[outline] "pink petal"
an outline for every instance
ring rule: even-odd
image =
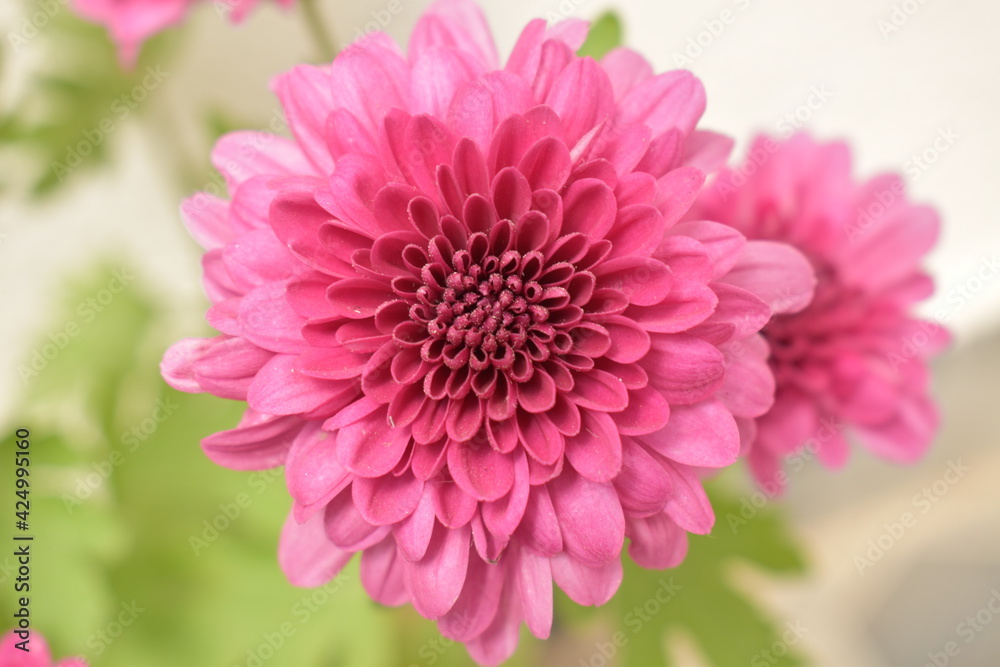
[[[553,617],[552,573],[549,559],[541,556],[526,548],[519,548],[510,556],[513,560],[511,567],[515,574],[519,594],[526,623],[531,632],[538,638],[545,639],[550,635]]]
[[[629,405],[623,412],[615,414],[615,422],[620,435],[642,435],[657,431],[667,424],[671,412],[669,403],[659,391],[652,387],[648,386],[630,390],[629,399]]]
[[[650,332],[675,333],[691,328],[703,322],[714,312],[718,299],[714,292],[704,284],[675,277],[671,291],[663,301],[653,306],[630,306],[626,314]]]
[[[473,140],[484,153],[488,151],[494,131],[500,122],[513,114],[522,113],[531,107],[533,103],[532,93],[522,79],[503,71],[496,71],[487,74],[465,85],[456,95],[448,112],[448,124],[458,136],[466,136]]]
[[[685,236],[693,238],[703,245],[715,267],[713,279],[717,279],[729,272],[739,259],[747,242],[745,237],[736,229],[720,223],[704,221],[687,221],[676,224],[668,231],[668,235]]]
[[[443,0],[432,5],[421,17],[414,28],[409,40],[409,58],[413,63],[428,50],[437,47],[456,50],[472,56],[483,71],[496,70],[499,66],[499,59],[489,26],[481,9],[475,3],[462,0]]]
[[[234,236],[230,227],[228,213],[229,203],[219,198],[204,193],[200,193],[187,199],[182,203],[181,210],[187,229],[199,244],[206,249],[220,248],[232,241]]]
[[[471,443],[451,443],[448,453],[448,466],[454,481],[468,494],[480,501],[492,501],[500,499],[511,490],[515,477],[513,456],[499,453],[486,444]]]
[[[566,440],[566,455],[573,468],[584,477],[594,482],[607,482],[617,477],[622,465],[622,446],[615,420],[605,413],[584,410],[581,414],[582,419],[580,434]]]
[[[650,255],[660,241],[666,226],[664,218],[657,208],[651,205],[642,203],[625,206],[621,205],[622,196],[616,193],[619,207],[614,227],[605,237],[613,243],[612,257],[620,257],[636,255],[645,257]]]
[[[655,259],[631,256],[608,260],[595,270],[598,276],[598,286],[602,288],[611,288],[620,291],[628,297],[630,303],[642,306],[652,306],[664,300],[670,292],[673,284],[673,272],[662,262]]]
[[[424,482],[416,478],[409,471],[400,476],[388,475],[375,478],[357,477],[352,485],[354,503],[365,520],[374,525],[388,525],[398,523],[410,515],[416,508],[422,496]]]
[[[500,564],[491,564],[474,555],[469,558],[465,584],[462,591],[451,610],[439,619],[439,629],[444,636],[459,641],[468,641],[483,633],[495,617],[505,582],[504,566]]]
[[[698,169],[709,174],[717,172],[725,166],[734,145],[733,139],[725,135],[703,130],[695,130],[687,139],[684,149],[684,164]]]
[[[400,606],[409,600],[403,580],[403,568],[394,539],[386,538],[378,544],[365,550],[361,558],[360,577],[365,590],[377,603],[389,606]]]
[[[530,490],[528,475],[528,464],[524,450],[518,450],[509,456],[513,459],[514,477],[511,489],[506,495],[496,501],[482,503],[481,513],[485,527],[493,534],[501,536],[510,536],[514,534],[524,515],[528,502]]]
[[[351,382],[315,379],[300,372],[296,369],[297,357],[293,355],[276,355],[273,359],[263,366],[249,387],[247,401],[252,408],[260,412],[276,415],[288,415],[308,412],[323,405],[331,400],[357,393]]]
[[[467,526],[459,529],[450,529],[436,525],[427,552],[421,560],[416,562],[405,562],[404,580],[414,606],[421,615],[430,619],[437,619],[447,613],[457,601],[465,582],[469,560],[470,540],[470,530]]]
[[[620,586],[623,576],[622,563],[618,558],[596,566],[590,566],[575,559],[570,554],[559,554],[550,560],[553,579],[575,603],[587,606],[599,606],[608,602]]]
[[[649,371],[651,384],[672,404],[692,404],[711,395],[722,385],[726,368],[724,356],[717,347],[699,338],[682,334],[662,334],[653,336],[651,349],[641,363]]]
[[[616,48],[605,55],[600,64],[610,79],[614,92],[615,99],[619,100],[627,93],[635,87],[653,76],[653,68],[642,55],[630,49],[624,48]]]
[[[649,334],[630,319],[618,316],[613,316],[601,322],[609,333],[612,345],[605,354],[611,360],[625,364],[633,363],[643,358],[651,346],[651,340]]]
[[[322,515],[318,515],[303,524],[298,524],[291,515],[286,519],[281,536],[278,557],[279,565],[291,583],[296,586],[310,588],[323,585],[335,577],[353,556],[352,552],[341,550],[328,540],[324,530],[324,523]]]
[[[552,464],[559,460],[563,454],[565,445],[564,438],[561,433],[544,413],[536,415],[519,411],[516,420],[520,441],[530,456],[539,462],[545,464]]]
[[[393,109],[408,109],[409,67],[403,58],[383,43],[369,43],[348,46],[337,57],[330,68],[329,83],[332,108],[347,108],[373,136],[378,136],[378,130],[387,113]]]
[[[549,557],[563,550],[563,543],[559,521],[548,490],[545,486],[532,486],[526,509],[517,534],[524,543],[542,556]]]
[[[581,563],[596,567],[618,558],[623,545],[625,524],[621,506],[614,488],[610,484],[593,482],[567,469],[549,484],[552,503],[557,515],[566,555]]]
[[[613,482],[626,516],[633,517],[649,516],[663,509],[673,489],[670,478],[652,455],[641,445],[627,437],[622,439],[623,451],[623,465],[620,473]]]
[[[479,73],[477,65],[467,54],[451,49],[432,47],[419,54],[414,62],[410,82],[411,109],[415,113],[428,113],[438,117],[444,117],[458,90],[472,79]]]
[[[277,417],[270,415],[260,415],[249,408],[237,428],[212,434],[202,441],[202,447],[209,459],[219,465],[236,470],[263,470],[284,464],[293,441],[302,427],[302,420],[298,417]]]
[[[625,94],[617,105],[618,111],[617,122],[626,123],[638,122],[646,124],[658,135],[676,127],[686,134],[690,134],[705,108],[705,93],[701,82],[689,72],[682,70],[674,70],[653,77],[641,83]]]
[[[556,79],[549,90],[544,103],[554,109],[563,121],[567,134],[567,141],[571,146],[592,129],[605,121],[614,108],[614,100],[611,82],[593,59],[575,59]]]
[[[441,478],[429,481],[436,516],[441,524],[450,529],[454,529],[467,526],[475,514],[478,506],[476,499],[450,480]]]
[[[550,136],[542,139],[535,143],[525,154],[518,166],[518,170],[526,177],[533,191],[547,189],[559,191],[570,174],[571,168],[571,160],[569,150],[564,142],[559,139]]]
[[[302,506],[313,506],[323,504],[345,488],[350,483],[353,476],[339,464],[336,454],[336,442],[335,435],[323,431],[318,423],[311,423],[305,427],[295,439],[286,463],[286,482],[291,496]],[[305,512],[296,517],[302,521],[305,517]]]
[[[673,492],[665,507],[666,514],[683,529],[698,534],[709,534],[714,523],[714,512],[697,475],[693,469],[680,464],[676,464],[663,460],[663,466],[672,480]]]
[[[650,569],[663,569],[677,567],[683,561],[688,549],[687,531],[678,526],[664,513],[658,513],[645,518],[630,519],[628,523],[628,535],[631,541],[628,550],[629,554],[638,565]]]
[[[574,374],[574,386],[571,396],[572,400],[581,408],[605,412],[618,412],[625,409],[628,403],[628,393],[621,379],[601,370],[594,370]]]
[[[682,167],[669,172],[657,181],[657,197],[655,204],[663,216],[666,228],[670,228],[686,213],[693,203],[705,180],[705,174],[699,170],[692,167]]]
[[[311,173],[313,169],[297,143],[288,139],[261,132],[249,131],[239,131],[226,134],[217,141],[212,151],[212,163],[224,177],[231,190],[249,178],[260,175],[274,176]]]
[[[307,346],[300,332],[306,320],[293,311],[285,296],[285,286],[279,282],[265,284],[248,293],[239,304],[238,321],[240,335],[262,348],[275,352],[288,353],[302,352]]]
[[[736,422],[727,408],[717,400],[707,400],[691,405],[677,405],[673,407],[670,419],[664,429],[641,439],[650,448],[679,463],[696,467],[720,468],[735,462],[740,450],[740,440]]]
[[[423,558],[429,545],[436,521],[434,507],[434,501],[430,489],[425,485],[419,502],[415,510],[405,519],[392,526],[392,531],[401,556],[409,561],[418,561]]]
[[[487,628],[478,636],[466,642],[466,648],[472,658],[479,664],[487,666],[496,666],[509,659],[517,647],[521,617],[517,590],[509,585],[502,588],[500,603],[495,616]]]
[[[564,208],[562,234],[567,234],[577,232],[582,233],[593,239],[602,239],[613,226],[617,211],[617,203],[612,190],[602,181],[595,179],[581,179],[571,184],[563,197]]]
[[[387,422],[384,409],[339,430],[337,437],[337,451],[338,459],[345,468],[362,477],[377,477],[389,473],[398,463],[410,441],[409,433],[404,429],[394,429]]]
[[[736,417],[758,417],[766,413],[774,403],[775,378],[767,360],[767,351],[760,346],[761,338],[759,335],[750,338],[741,345],[737,342],[726,344],[723,348],[729,360],[724,380],[716,395]]]
[[[812,299],[816,281],[811,262],[800,252],[787,244],[764,241],[750,241],[732,270],[722,277],[720,281],[742,288],[767,302],[776,313],[797,312],[806,307]]]
[[[280,100],[288,123],[299,145],[306,153],[309,159],[320,173],[330,173],[333,168],[333,160],[326,148],[325,129],[327,115],[336,107],[328,69],[305,65],[301,65],[277,77],[272,84],[272,88]]]

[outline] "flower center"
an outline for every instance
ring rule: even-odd
[[[422,272],[424,284],[417,292],[417,302],[410,307],[410,318],[425,325],[431,338],[428,344],[430,356],[435,357],[439,351],[445,365],[454,370],[467,365],[475,372],[492,366],[500,370],[510,369],[521,351],[534,361],[543,361],[552,354],[568,351],[572,341],[549,323],[550,311],[542,302],[549,294],[538,280],[545,263],[544,255],[536,251],[522,253],[510,249],[498,255],[490,254],[478,259],[466,249],[454,252],[450,267],[440,261],[426,264]]]

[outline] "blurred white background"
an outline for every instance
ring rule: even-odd
[[[985,261],[1000,255],[1000,227],[996,219],[1000,104],[1000,3],[970,0],[845,0],[834,4],[788,0],[714,0],[700,3],[651,0],[488,0],[484,3],[502,54],[508,53],[524,23],[535,16],[592,18],[611,8],[623,18],[627,43],[645,54],[659,70],[684,66],[701,76],[710,100],[703,125],[736,136],[738,155],[756,131],[778,132],[790,114],[821,139],[847,138],[854,144],[857,175],[867,177],[886,170],[905,172],[912,197],[937,206],[945,222],[942,240],[928,262],[940,288],[924,314],[944,313],[957,335],[957,347],[940,362],[939,388],[949,423],[934,452],[915,468],[897,469],[858,452],[845,470],[835,474],[813,469],[800,473],[783,503],[794,515],[814,569],[807,579],[778,584],[739,572],[746,585],[760,591],[778,618],[801,619],[809,629],[801,645],[821,666],[921,665],[956,636],[956,624],[988,603],[991,586],[1000,586],[1000,492],[994,478],[1000,471],[996,413],[1000,276],[981,281],[976,275]],[[48,305],[59,298],[62,281],[93,264],[93,257],[128,258],[144,286],[177,310],[176,334],[196,332],[201,300],[198,255],[175,214],[183,193],[176,190],[168,164],[178,154],[189,160],[202,160],[208,146],[199,128],[178,120],[188,108],[221,108],[262,128],[277,108],[267,84],[272,76],[311,57],[313,51],[299,15],[266,6],[234,30],[208,2],[195,10],[179,53],[149,112],[153,128],[128,121],[115,131],[113,164],[87,173],[42,206],[7,197],[0,204],[0,278],[6,311],[0,348],[0,415],[7,418],[21,386],[15,366],[25,362],[38,334],[53,326]],[[936,481],[959,459],[970,469],[878,563],[860,575],[855,559],[913,504],[913,496]],[[384,13],[388,0],[323,1],[321,10],[342,44]],[[17,53],[5,49],[2,100],[9,104],[45,55],[40,39]],[[1000,665],[1000,622],[998,618],[948,660],[948,665]],[[402,43],[426,1],[402,0],[403,11],[385,29]],[[19,20],[19,3],[7,1],[0,10],[2,35]],[[975,291],[974,298],[957,299],[959,288]]]

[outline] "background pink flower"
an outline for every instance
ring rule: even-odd
[[[43,637],[37,631],[32,631],[28,643],[29,651],[23,651],[16,646],[23,641],[14,631],[9,631],[0,641],[0,667],[87,667],[87,663],[81,658],[68,658],[53,664],[49,648]]]
[[[934,209],[909,203],[901,177],[889,173],[859,184],[852,180],[849,147],[842,143],[821,144],[802,134],[782,143],[766,136],[756,139],[743,166],[725,171],[702,193],[689,215],[723,221],[754,239],[780,239],[793,244],[811,259],[819,279],[814,301],[803,312],[776,316],[763,332],[771,350],[771,363],[778,383],[775,407],[756,422],[756,441],[748,455],[753,474],[764,484],[780,483],[781,458],[810,444],[825,465],[838,468],[848,460],[847,432],[853,433],[876,455],[898,462],[913,462],[925,452],[939,425],[938,411],[928,392],[927,359],[947,345],[948,334],[940,325],[918,319],[911,314],[914,304],[932,295],[933,283],[921,268],[921,261],[937,240],[940,222]]]
[[[163,30],[182,21],[191,5],[196,4],[200,0],[73,0],[76,11],[89,20],[105,25],[118,46],[121,61],[126,64],[134,64],[143,41]],[[223,9],[233,21],[242,20],[260,0],[206,0]],[[274,0],[283,6],[290,6],[295,0]]]
[[[498,664],[515,650],[521,621],[539,638],[551,631],[553,580],[580,605],[603,604],[623,577],[620,553],[627,535],[633,560],[654,569],[677,565],[686,553],[688,532],[708,533],[715,518],[696,471],[731,464],[741,448],[736,418],[757,418],[771,406],[774,385],[759,330],[777,310],[799,310],[811,299],[813,280],[808,261],[788,245],[747,241],[733,229],[708,221],[676,224],[731,146],[727,139],[694,128],[706,105],[702,85],[687,71],[655,75],[640,55],[617,49],[600,62],[574,55],[588,32],[581,21],[529,23],[502,69],[482,13],[470,2],[447,0],[434,5],[415,27],[406,56],[385,35],[374,35],[346,49],[330,67],[299,66],[274,83],[295,139],[245,131],[221,139],[213,158],[229,184],[231,201],[200,195],[184,205],[188,225],[203,245],[210,322],[222,336],[181,341],[164,356],[163,374],[173,387],[247,401],[249,408],[238,428],[211,436],[202,444],[213,461],[241,470],[284,466],[294,505],[282,535],[279,561],[293,583],[310,587],[328,581],[359,551],[362,582],[373,599],[388,605],[411,604],[484,664]]]

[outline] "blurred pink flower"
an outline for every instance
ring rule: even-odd
[[[75,10],[86,19],[106,26],[119,49],[119,55],[123,64],[130,65],[134,63],[143,42],[159,32],[182,21],[190,6],[202,0],[73,0]],[[260,0],[205,0],[221,10],[234,22],[242,20]],[[274,0],[283,6],[290,6],[295,0]]]
[[[938,410],[928,394],[928,358],[945,347],[950,337],[941,325],[912,317],[913,305],[931,295],[934,284],[921,268],[921,261],[937,240],[940,222],[934,209],[909,203],[901,177],[887,173],[860,184],[852,180],[849,147],[843,143],[821,144],[802,134],[782,143],[768,137],[758,137],[742,167],[723,172],[701,195],[688,215],[721,221],[738,229],[751,239],[775,239],[792,243],[812,260],[819,280],[814,301],[803,312],[776,316],[764,330],[777,382],[776,404],[768,414],[743,428],[757,433],[748,458],[755,477],[763,484],[781,487],[783,457],[807,447],[828,467],[843,466],[849,455],[846,433],[852,433],[877,455],[896,462],[912,462],[924,453],[939,426]]]
[[[330,67],[299,66],[274,82],[295,139],[244,131],[220,139],[213,159],[228,183],[231,201],[199,194],[183,206],[190,230],[207,249],[203,264],[216,338],[183,340],[168,351],[161,368],[172,387],[246,401],[250,407],[238,428],[208,437],[202,445],[214,462],[240,470],[283,466],[294,505],[282,535],[279,561],[293,584],[320,586],[361,551],[361,579],[372,598],[387,605],[411,604],[484,664],[499,664],[515,650],[521,621],[539,638],[551,631],[553,580],[580,605],[602,604],[614,594],[622,578],[621,551],[627,536],[632,559],[650,569],[677,565],[686,553],[688,532],[708,533],[715,518],[696,471],[734,463],[741,443],[735,416],[750,419],[770,408],[774,387],[760,330],[780,295],[783,309],[803,308],[812,296],[813,278],[807,259],[786,244],[747,241],[732,228],[707,221],[676,224],[700,190],[705,171],[720,167],[731,147],[727,138],[694,129],[705,107],[703,87],[688,71],[655,75],[640,55],[620,49],[598,62],[574,55],[588,31],[585,22],[529,23],[502,69],[485,19],[471,1],[444,0],[421,17],[405,56],[386,35],[375,34],[345,49]]]
[[[54,664],[47,644],[40,634],[32,630],[27,643],[13,631],[8,632],[0,641],[0,667],[87,667],[87,663],[81,658],[68,658]],[[25,652],[19,645],[30,649]]]

